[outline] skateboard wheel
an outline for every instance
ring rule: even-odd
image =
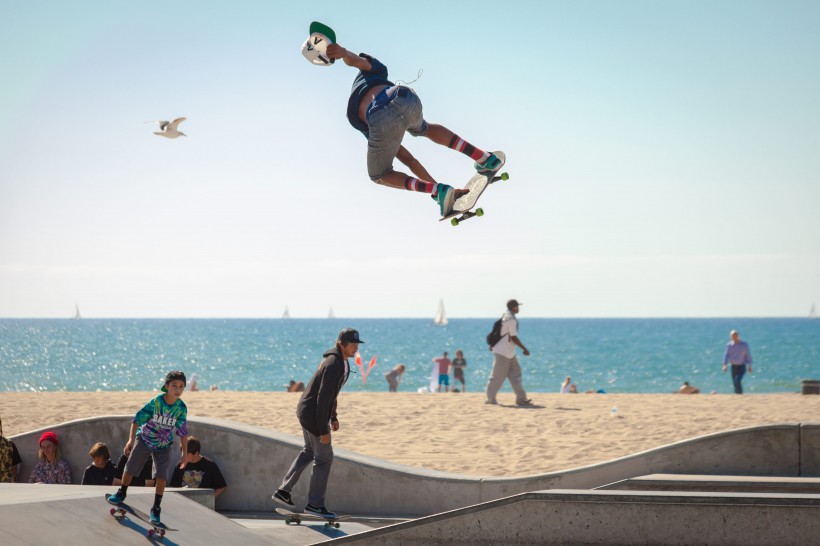
[[[153,536],[155,533],[154,529],[150,529],[147,534],[148,534],[149,537],[153,537]]]
[[[505,172],[500,175],[501,180],[508,180],[509,178],[509,176],[507,172]]]
[[[475,215],[480,217],[484,215],[484,212],[482,208],[477,208],[475,212]]]
[[[115,515],[117,510],[115,508],[111,508],[110,510],[110,514],[113,516]]]
[[[165,531],[164,529],[159,531],[161,532],[159,533],[161,538],[165,536]]]
[[[290,519],[286,519],[285,521],[286,525],[290,525],[292,523]]]
[[[458,226],[459,224],[459,220],[456,218],[452,218],[450,222],[452,226]]]

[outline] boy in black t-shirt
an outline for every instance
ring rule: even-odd
[[[209,458],[202,456],[201,451],[201,442],[194,436],[188,436],[188,462],[184,469],[180,469],[179,465],[175,466],[174,472],[170,483],[170,487],[208,488],[214,489],[215,500],[225,491],[227,484],[217,464]]]
[[[96,442],[90,450],[89,455],[94,462],[85,469],[81,485],[112,485],[116,472],[116,468],[110,460],[110,453],[106,445],[101,442]]]

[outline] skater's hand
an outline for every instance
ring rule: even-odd
[[[180,462],[179,467],[181,470],[185,468],[187,464],[188,460],[188,458],[187,453],[183,452],[181,457],[181,461]]]
[[[529,356],[530,354],[530,353],[527,349],[523,349],[523,355],[525,356]]]
[[[334,431],[338,431],[340,425],[338,420],[332,420],[331,423],[331,430]]]
[[[320,435],[320,443],[324,445],[327,445],[331,443],[331,435],[329,432],[328,434]]]
[[[133,439],[131,439],[125,444],[124,448],[124,452],[126,456],[129,456],[133,448],[134,443]]]
[[[727,366],[725,363],[722,367],[722,371],[724,374],[727,370]]]
[[[344,58],[347,54],[347,50],[343,47],[337,43],[333,43],[328,45],[327,50],[327,54],[329,58],[334,59],[339,59]]]

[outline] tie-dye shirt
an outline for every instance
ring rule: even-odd
[[[181,437],[187,436],[187,407],[180,398],[172,405],[168,405],[164,399],[165,395],[161,394],[147,403],[134,417],[133,422],[139,425],[137,436],[147,447],[154,451],[165,449],[171,446],[174,440],[174,434]]]

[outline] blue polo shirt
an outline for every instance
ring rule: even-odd
[[[347,108],[347,117],[350,124],[357,130],[363,133],[365,137],[369,137],[369,128],[367,124],[359,118],[359,106],[361,99],[365,96],[369,89],[379,85],[384,85],[393,86],[394,84],[388,78],[388,68],[376,59],[364,53],[358,55],[368,60],[371,64],[371,70],[367,71],[360,71],[354,80]]]

